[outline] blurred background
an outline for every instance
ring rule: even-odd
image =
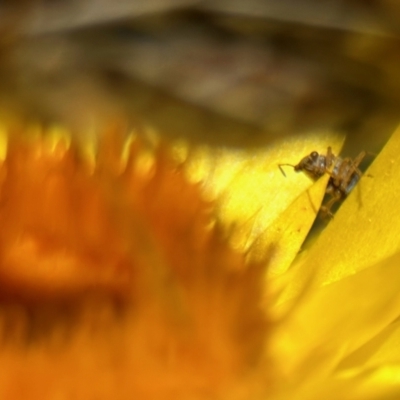
[[[332,130],[345,132],[348,136],[347,146],[350,153],[356,154],[361,150],[378,151],[400,120],[400,3],[396,0],[157,0],[2,0],[0,6],[0,115],[13,114],[50,123],[63,123],[75,132],[98,128],[111,119],[128,117],[130,124],[157,129],[165,135],[225,146],[257,146],[306,132]]]

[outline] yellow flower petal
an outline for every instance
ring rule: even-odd
[[[352,274],[369,266],[396,252],[400,249],[400,219],[397,214],[400,195],[400,180],[398,174],[398,167],[400,163],[400,129],[398,128],[383,150],[344,203],[328,226],[320,236],[307,257],[307,264],[308,274],[313,273],[320,283],[327,284]]]
[[[387,364],[398,364],[400,367],[400,322],[397,321],[390,324],[390,325],[371,340],[344,359],[340,364],[339,368],[343,370],[355,368],[359,368],[360,364],[362,364],[364,368],[372,368]]]
[[[258,238],[256,242],[257,246],[253,246],[252,253],[257,252],[260,258],[269,246],[273,251],[273,258],[268,271],[269,276],[274,276],[279,275],[287,270],[298,253],[314,221],[324,197],[329,175],[326,175],[310,186],[308,190],[302,191],[300,195],[288,206],[267,229],[265,233]]]
[[[390,324],[398,315],[400,308],[400,294],[398,280],[392,278],[399,275],[398,266],[400,262],[400,253],[371,267],[333,283],[311,291],[306,298],[289,318],[276,332],[277,348],[283,348],[285,352],[284,361],[286,370],[302,370],[318,368],[329,368],[327,373],[331,373],[340,360],[360,347]]]

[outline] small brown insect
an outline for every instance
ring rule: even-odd
[[[292,166],[296,172],[302,171],[306,173],[311,179],[316,180],[326,173],[330,175],[326,190],[326,194],[331,196],[327,203],[321,206],[321,212],[323,216],[333,217],[331,210],[332,206],[337,202],[344,200],[358,182],[362,175],[359,166],[368,153],[363,150],[355,159],[347,158],[343,159],[334,155],[330,146],[328,147],[326,155],[320,154],[314,151],[304,158],[296,165],[290,164],[279,164],[278,166],[285,177],[286,175],[281,166]]]

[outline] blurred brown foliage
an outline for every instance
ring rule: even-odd
[[[0,3],[0,20],[3,28],[0,73],[0,106],[44,121],[65,123],[74,129],[102,123],[116,115],[128,115],[133,122],[143,121],[166,134],[226,145],[256,145],[306,131],[322,129],[343,130],[360,147],[375,150],[393,130],[399,117],[400,5],[395,0],[323,0],[295,0],[205,1],[183,0],[119,1],[103,0],[24,0]]]

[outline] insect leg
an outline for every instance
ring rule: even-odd
[[[336,157],[332,152],[332,148],[330,146],[327,148],[326,163],[326,167],[327,169],[331,167],[332,166],[334,161]],[[326,172],[328,172],[327,170]]]
[[[356,169],[357,168],[363,160],[367,155],[368,153],[365,151],[361,151],[358,156],[353,160],[353,164]]]
[[[336,202],[340,201],[343,197],[342,193],[338,190],[333,191],[332,189],[332,197],[326,204],[321,206],[320,210],[322,218],[333,218],[333,213],[330,211],[332,207]]]

